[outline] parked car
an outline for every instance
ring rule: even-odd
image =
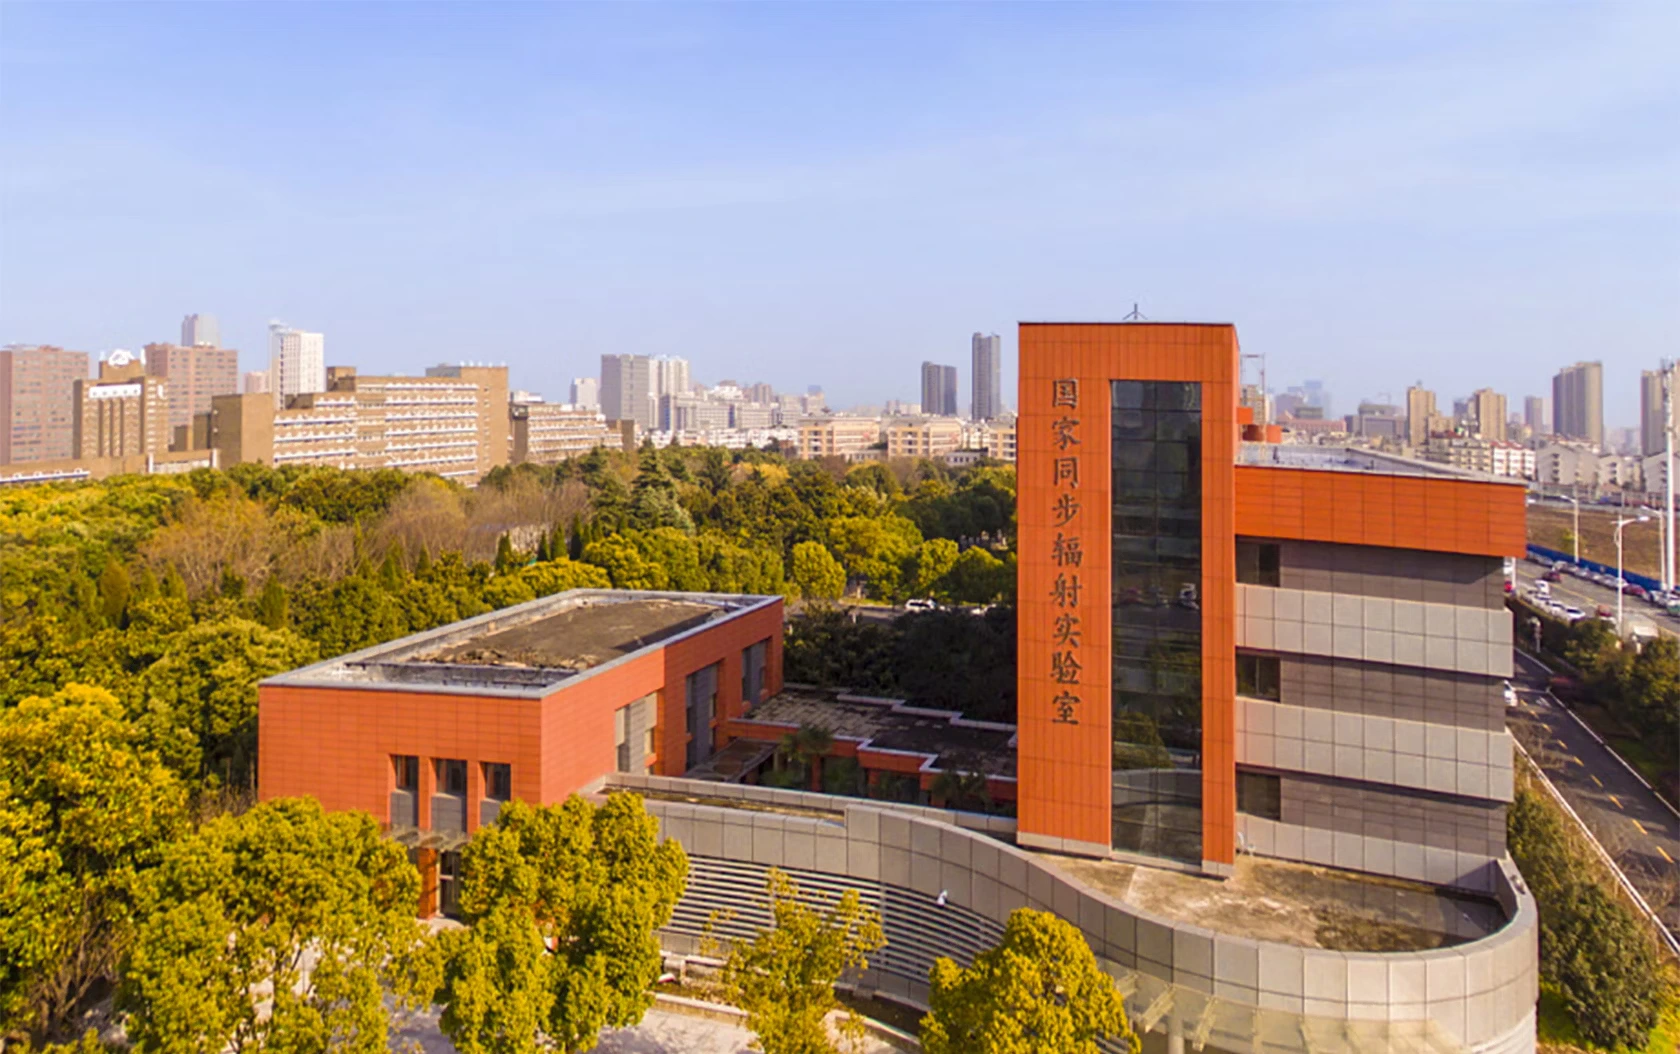
[[[1546,582],[1556,582],[1561,581],[1562,575],[1558,570],[1553,569],[1544,573],[1541,577],[1541,581]]]
[[[914,598],[906,601],[904,606],[907,612],[916,611],[916,612],[931,611],[937,610],[938,605],[932,599],[922,598]]]
[[[1503,695],[1506,707],[1514,707],[1518,705],[1518,697],[1516,692],[1510,681],[1507,680],[1503,682]]]
[[[1585,611],[1577,607],[1564,605],[1559,613],[1560,616],[1571,622],[1577,621],[1587,617]]]
[[[1648,599],[1648,591],[1643,587],[1635,583],[1626,583],[1623,588],[1623,592],[1637,599],[1644,600]]]
[[[1503,584],[1503,590],[1506,595],[1513,595],[1515,592],[1515,583],[1510,580],[1506,580]]]

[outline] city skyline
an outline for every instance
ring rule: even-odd
[[[0,341],[101,349],[169,339],[186,310],[213,313],[250,370],[275,315],[332,335],[336,358],[389,372],[410,361],[506,360],[527,387],[557,394],[607,353],[685,354],[714,376],[760,376],[785,391],[822,383],[836,405],[914,395],[917,362],[959,361],[965,333],[1006,333],[1003,374],[1015,373],[1014,322],[1039,318],[1116,319],[1135,301],[1150,319],[1240,319],[1247,353],[1267,353],[1272,377],[1318,376],[1345,398],[1401,391],[1421,372],[1441,391],[1543,394],[1559,363],[1604,359],[1607,423],[1637,423],[1638,373],[1675,348],[1680,319],[1672,288],[1677,158],[1668,137],[1677,95],[1660,49],[1680,17],[1663,8],[1533,8],[1519,21],[1496,9],[1069,7],[1028,19],[1015,8],[694,9],[506,8],[486,17],[440,4],[416,18],[364,9],[112,7],[92,21],[67,8],[19,7],[8,12],[0,140],[13,159],[5,186]],[[209,98],[193,83],[123,77],[129,55],[175,51],[185,39],[219,90]],[[281,91],[262,70],[303,46],[320,75]],[[322,151],[275,156],[274,136],[317,140]],[[459,38],[465,61],[439,72],[431,49]],[[312,244],[304,258],[251,254],[249,245]],[[1118,71],[1111,54],[1143,34],[1152,47]],[[89,74],[68,85],[34,73],[71,63]],[[519,40],[510,54],[477,43]],[[1220,77],[1190,76],[1212,60]],[[721,84],[696,74],[731,68]]]

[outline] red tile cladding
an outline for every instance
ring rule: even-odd
[[[1498,557],[1522,557],[1526,552],[1526,493],[1521,485],[1444,478],[1239,465],[1236,469],[1236,533],[1244,536],[1380,546]]]
[[[776,603],[728,619],[668,645],[568,683],[542,699],[518,699],[460,691],[448,693],[401,691],[380,688],[265,685],[259,688],[258,795],[263,799],[303,795],[315,796],[327,809],[361,809],[388,824],[394,754],[420,757],[419,823],[426,827],[434,781],[431,758],[462,759],[468,761],[467,825],[475,830],[483,792],[482,763],[509,763],[515,798],[552,804],[616,769],[613,712],[651,693],[658,693],[656,773],[680,775],[684,767],[685,677],[714,663],[722,663],[718,686],[720,715],[738,714],[741,706],[741,650],[768,639],[765,691],[772,694],[781,688],[782,604]]]
[[[1234,328],[1228,325],[1130,323],[1126,324],[1022,324],[1019,331],[1020,365],[1018,438],[1019,626],[1018,638],[1019,822],[1021,831],[1103,845],[1111,843],[1110,586],[1109,381],[1114,380],[1194,381],[1202,384],[1203,799],[1204,859],[1224,863],[1234,860],[1234,540],[1238,346]],[[1065,413],[1080,420],[1080,493],[1084,557],[1079,569],[1083,589],[1076,613],[1088,631],[1080,648],[1082,709],[1077,726],[1057,721],[1053,699],[1063,687],[1051,679],[1052,625],[1059,610],[1051,601],[1052,586],[1061,570],[1050,558],[1056,529],[1050,512],[1059,492],[1053,472],[1055,423]],[[1054,403],[1055,380],[1076,379],[1081,395],[1077,415]]]

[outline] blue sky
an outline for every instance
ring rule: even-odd
[[[455,359],[507,361],[515,383],[561,398],[570,376],[595,373],[602,351],[687,355],[698,378],[823,385],[837,403],[916,397],[921,359],[958,363],[966,399],[970,332],[1004,333],[1011,375],[1016,320],[1120,318],[1136,300],[1149,318],[1235,321],[1246,351],[1267,353],[1273,387],[1322,376],[1341,407],[1422,379],[1447,398],[1490,384],[1512,398],[1547,392],[1555,367],[1584,357],[1604,360],[1609,424],[1635,423],[1637,373],[1680,347],[1680,4],[721,4],[717,5],[3,4],[0,14],[0,342],[50,342],[94,351],[175,337],[183,313],[211,312],[254,369],[270,317],[327,333],[328,361],[406,373]]]

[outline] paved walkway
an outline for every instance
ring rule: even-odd
[[[1516,651],[1513,684],[1518,690],[1519,706],[1508,710],[1508,727],[1671,931],[1680,934],[1680,819],[1546,691],[1546,672],[1530,656]]]
[[[652,1008],[639,1024],[631,1028],[604,1031],[596,1050],[600,1054],[753,1054],[753,1033],[742,1027]],[[391,1034],[392,1049],[400,1049],[404,1042],[415,1041],[426,1054],[456,1054],[456,1049],[438,1030],[436,1012],[405,1015],[393,1014]],[[860,1054],[893,1054],[895,1047],[866,1038]]]

